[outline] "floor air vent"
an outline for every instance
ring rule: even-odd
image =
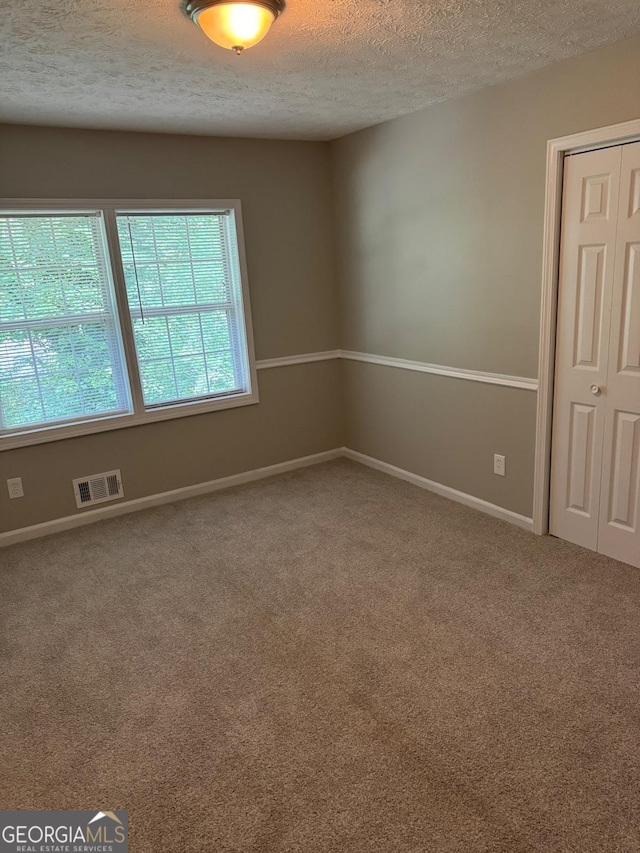
[[[108,472],[74,480],[73,484],[77,507],[82,507],[113,500],[124,496],[121,478],[119,470]]]

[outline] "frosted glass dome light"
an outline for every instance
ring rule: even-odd
[[[265,37],[275,20],[284,8],[283,0],[191,0],[187,6],[187,12],[193,20],[213,42],[224,48],[233,50],[238,56],[244,50],[257,44]]]

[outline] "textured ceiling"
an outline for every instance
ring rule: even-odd
[[[186,17],[178,0],[4,0],[0,21],[0,120],[6,122],[188,133],[310,139],[330,139],[492,83],[499,82],[640,31],[639,0],[288,0],[287,9],[263,43],[238,57],[215,46]]]

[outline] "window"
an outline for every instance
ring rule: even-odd
[[[111,203],[87,211],[71,205],[0,210],[0,448],[3,448],[255,402],[255,367],[252,357],[248,299],[238,237],[239,206],[237,202],[212,205]]]
[[[175,401],[242,392],[248,384],[240,319],[241,306],[235,297],[241,291],[234,279],[238,272],[229,249],[233,244],[230,216],[215,214],[177,214],[117,213],[118,231],[144,401],[149,408]]]
[[[52,424],[130,410],[113,290],[106,262],[103,222],[100,214],[4,216],[0,221],[0,413],[3,432],[46,423]]]

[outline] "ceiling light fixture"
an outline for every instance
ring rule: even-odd
[[[189,0],[186,9],[187,13],[212,41],[224,48],[233,50],[238,56],[244,49],[254,46],[265,37],[274,21],[284,9],[284,0]]]

